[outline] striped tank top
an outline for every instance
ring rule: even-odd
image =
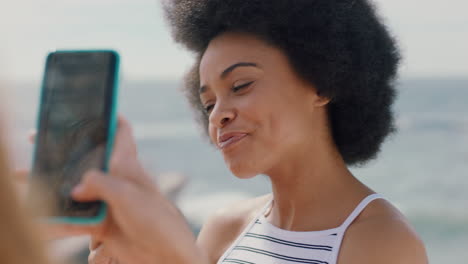
[[[267,209],[271,206],[272,199],[267,204],[244,230],[218,261],[217,264],[290,264],[299,263],[322,264],[336,264],[342,240],[346,231],[349,226],[364,209],[369,203],[376,199],[384,197],[378,194],[372,194],[362,200],[359,204],[347,218],[340,227],[319,231],[290,231],[279,228],[269,223],[264,215]]]

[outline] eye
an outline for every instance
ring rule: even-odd
[[[212,105],[208,105],[204,107],[204,110],[207,115],[209,115],[212,109],[214,108],[214,104],[210,104]]]
[[[242,89],[247,87],[253,83],[254,83],[254,81],[250,81],[252,82],[248,82],[237,86],[232,87],[232,91],[236,93],[237,92]]]

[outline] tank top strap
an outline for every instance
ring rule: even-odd
[[[362,211],[366,208],[368,204],[377,199],[386,199],[380,194],[375,193],[370,195],[363,199],[348,217],[340,227],[344,230],[346,230],[351,223],[357,218]]]

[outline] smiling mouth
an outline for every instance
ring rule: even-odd
[[[223,150],[228,148],[228,147],[232,146],[236,143],[240,141],[248,135],[246,134],[238,134],[240,135],[235,135],[229,138],[228,139],[223,141],[218,144],[218,147]]]

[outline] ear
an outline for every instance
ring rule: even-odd
[[[315,92],[314,105],[316,107],[322,107],[330,103],[331,99],[327,97],[319,95],[318,91],[316,94]]]

